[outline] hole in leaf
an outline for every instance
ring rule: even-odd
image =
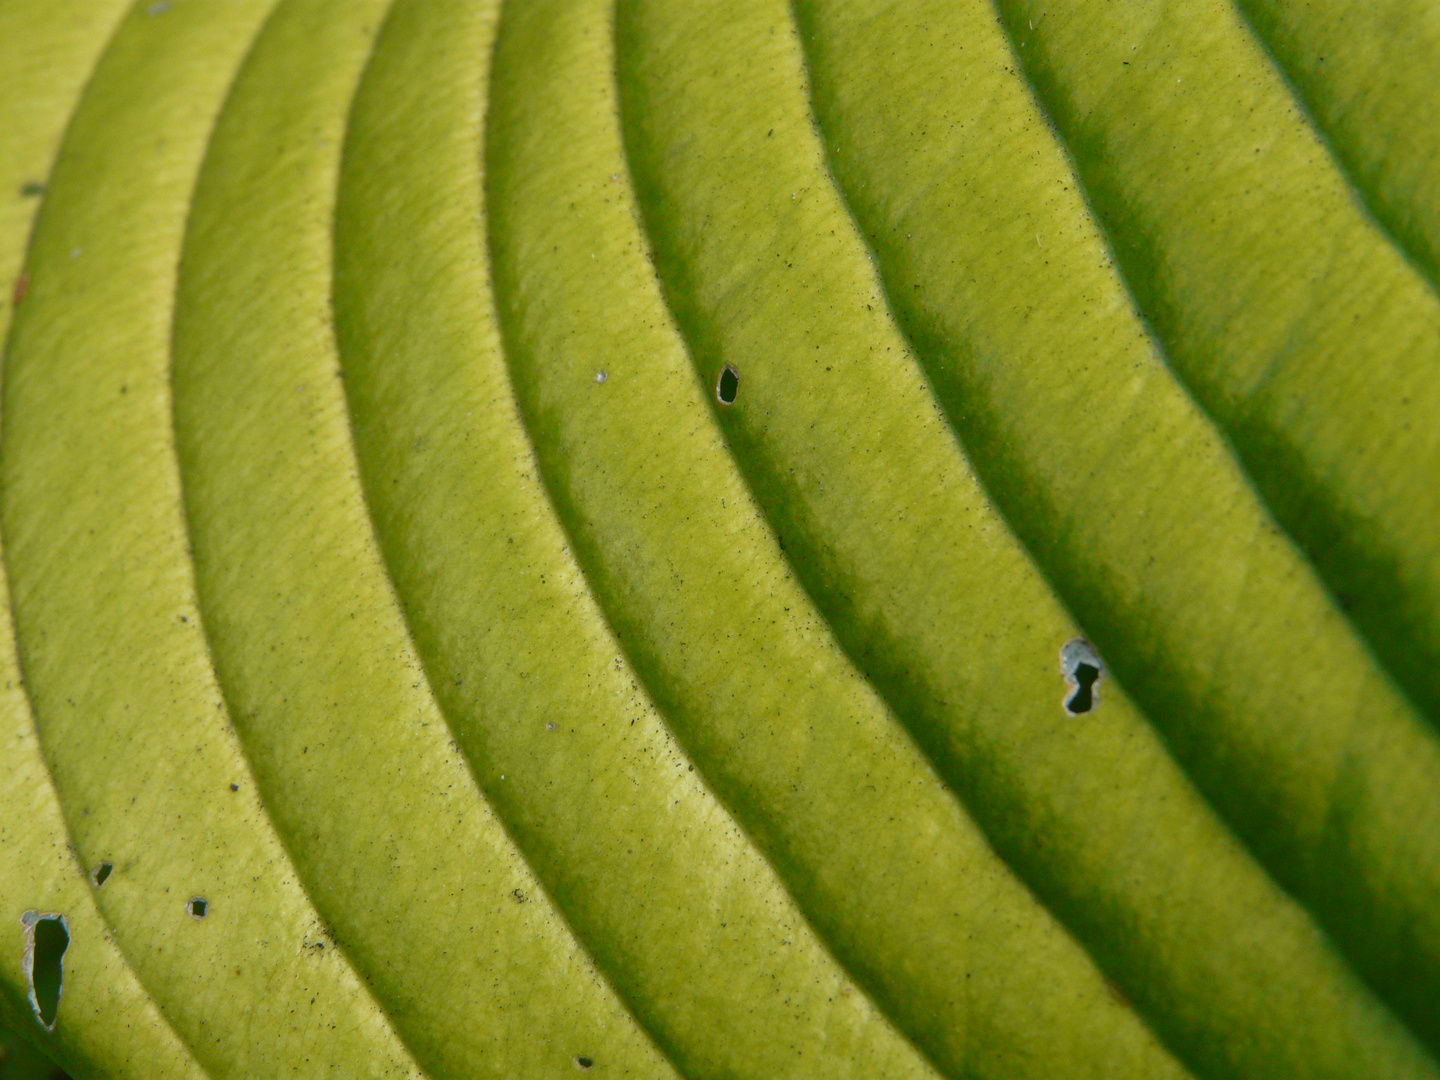
[[[208,907],[207,901],[203,898],[195,897],[187,905],[187,912],[194,918],[198,920],[203,919],[206,915]]]
[[[1100,674],[1099,669],[1087,663],[1082,663],[1077,665],[1074,677],[1077,687],[1074,694],[1066,704],[1067,710],[1074,714],[1087,713],[1093,706],[1094,697],[1092,689]]]
[[[728,405],[735,403],[738,392],[738,386],[739,378],[737,370],[728,363],[723,369],[718,379],[716,392],[717,398],[721,403]]]
[[[70,939],[63,915],[28,911],[22,918],[22,924],[26,929],[26,944],[22,967],[28,983],[28,998],[37,1019],[47,1031],[53,1031],[57,1020],[63,980],[62,958],[68,947]]]
[[[578,1068],[583,1071],[588,1071],[593,1067],[594,1063],[591,1058],[583,1056],[576,1056],[575,1063]]]
[[[1104,666],[1098,655],[1087,640],[1076,638],[1066,643],[1060,654],[1061,671],[1069,688],[1063,703],[1067,713],[1073,716],[1087,713],[1098,707],[1099,685],[1104,676]]]
[[[92,875],[92,880],[97,888],[103,885],[113,871],[113,865],[109,862],[101,862],[95,869]]]

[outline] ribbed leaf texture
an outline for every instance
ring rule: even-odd
[[[0,536],[0,1022],[80,1079],[325,1077],[1024,1080],[1440,1080],[1440,9],[1430,0],[1084,0],[726,0],[12,0],[0,4]]]

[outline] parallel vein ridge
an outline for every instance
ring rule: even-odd
[[[340,1062],[362,1057],[371,1076],[421,1076],[345,960],[302,947],[320,925],[261,806],[225,713],[199,622],[184,531],[169,405],[169,327],[186,213],[205,145],[235,74],[273,5],[267,0],[130,11],[101,60],[68,127],[28,256],[29,289],[16,316],[6,353],[0,474],[3,528],[20,666],[71,839],[86,868],[108,863],[113,871],[92,895],[139,980],[205,1071],[220,1077],[264,1074],[267,1062],[293,1060],[292,1076],[325,1076]]]
[[[1029,0],[354,0],[8,0],[0,15],[0,1021],[81,1080],[106,1077],[907,1078],[1440,1079],[1440,172],[1440,10],[1428,0],[1133,0],[1064,6]]]
[[[877,255],[898,315],[982,478],[1035,560],[1196,782],[1281,884],[1309,905],[1366,977],[1429,1038],[1433,1037],[1434,948],[1440,874],[1440,744],[1355,634],[1297,548],[1276,528],[1222,437],[1168,371],[1133,306],[1074,176],[1012,62],[1035,54],[1058,21],[1007,13],[1008,42],[992,31],[985,5],[935,5],[867,20],[856,8],[799,4],[831,162]],[[944,86],[906,96],[905,72],[932,70],[958,40],[966,43]],[[1154,41],[1136,32],[1143,45],[1118,50],[1122,82]],[[1103,28],[1086,24],[1086,41],[1109,42]]]
[[[20,936],[7,936],[0,963],[0,1022],[30,1038],[72,1073],[134,1078],[158,1077],[197,1080],[205,1075],[151,1000],[110,938],[111,930],[88,893],[86,869],[77,861],[36,733],[33,713],[18,670],[7,581],[0,571],[0,809],[0,920],[12,930],[23,927],[26,915],[46,914],[63,918],[66,935],[56,995],[56,1013],[48,1030],[31,1003],[36,974],[33,953],[28,973]],[[5,103],[0,135],[0,277],[7,289],[0,301],[0,353],[17,306],[15,283],[23,278],[26,247],[69,116],[124,10],[121,0],[113,0],[62,10],[41,2],[7,4],[0,12],[0,101]]]

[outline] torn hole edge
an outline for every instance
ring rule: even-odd
[[[1107,679],[1107,667],[1092,644],[1084,637],[1076,637],[1067,641],[1059,650],[1059,666],[1067,689],[1061,700],[1062,707],[1068,716],[1088,715],[1099,708],[1101,684]],[[1075,676],[1081,664],[1088,664],[1096,668],[1097,674],[1090,686],[1092,706],[1083,712],[1072,711],[1068,705],[1081,686]]]
[[[65,915],[59,912],[42,912],[32,908],[23,913],[20,920],[24,933],[24,947],[22,955],[22,976],[27,990],[27,999],[36,1022],[48,1033],[53,1033],[58,1022],[60,1002],[63,996],[64,977],[63,956],[68,950],[68,943],[72,938]],[[45,921],[57,921],[67,937],[67,947],[61,952],[60,973],[56,993],[55,1018],[47,1025],[43,1019],[35,990],[33,965],[34,961],[35,933],[38,924]]]
[[[726,363],[721,370],[715,382],[715,397],[720,404],[728,407],[733,406],[738,399],[738,388],[740,377],[738,370],[731,364]],[[733,390],[730,399],[725,398],[723,392],[727,374],[733,381]]]

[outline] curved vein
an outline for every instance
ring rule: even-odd
[[[869,255],[830,179],[809,108],[803,56],[787,4],[760,1],[732,6],[724,28],[663,2],[621,4],[620,83],[626,142],[668,300],[689,342],[702,385],[711,385],[727,362],[741,372],[743,394],[729,410],[713,403],[737,459],[799,574],[859,667],[870,676],[1003,855],[1078,937],[1182,1059],[1204,1075],[1345,1075],[1354,1070],[1431,1074],[1430,1061],[1329,946],[1310,917],[1266,876],[1195,791],[1121,687],[1107,680],[1099,708],[1081,719],[1066,715],[1057,655],[1077,631],[984,496],[889,314]]]
[[[271,6],[268,0],[219,5],[134,6],[105,53],[78,107],[57,161],[30,253],[31,290],[16,318],[4,369],[4,423],[0,489],[19,658],[70,835],[87,866],[110,861],[115,869],[95,898],[140,980],[202,1065],[215,1075],[253,1075],[286,1058],[313,1076],[358,1054],[401,1075],[418,1075],[349,968],[338,957],[316,962],[300,946],[317,921],[261,811],[224,714],[197,623],[171,439],[167,386],[169,320],[185,210],[209,129],[241,58]],[[209,902],[203,923],[186,913],[190,898]]]
[[[1301,7],[1272,0],[1234,0],[1306,105],[1310,116],[1372,213],[1392,237],[1429,277],[1433,288],[1440,286],[1440,144],[1435,140],[1440,124],[1440,10],[1425,0],[1383,0],[1359,5],[1322,0]]]
[[[1440,527],[1440,493],[1430,479],[1440,468],[1440,430],[1430,421],[1440,408],[1440,297],[1370,218],[1285,83],[1230,2],[1148,3],[1063,12],[1024,0],[998,4],[1037,93],[1066,144],[1130,290],[1179,376],[1227,436],[1260,493],[1380,661],[1424,714],[1440,724],[1440,561],[1433,556]]]
[[[1353,632],[1301,555],[1277,530],[1223,439],[1168,370],[1137,316],[1071,170],[984,5],[920,5],[863,18],[856,10],[804,2],[817,104],[834,168],[871,243],[899,314],[938,395],[991,493],[1050,580],[1197,783],[1283,885],[1306,902],[1380,991],[1417,1020],[1430,1012],[1432,942],[1439,941],[1440,889],[1440,745]],[[1028,21],[1011,14],[1012,50],[1023,58],[1034,45]],[[906,72],[937,71],[919,94]],[[1139,49],[1168,25],[1158,14]],[[972,116],[975,101],[990,102],[984,124]],[[1336,798],[1342,772],[1349,795]]]
[[[64,957],[61,1005],[55,1032],[41,1033],[31,1014],[19,948],[6,948],[0,959],[0,978],[17,1031],[24,1025],[67,1070],[123,1078],[169,1077],[199,1079],[206,1075],[154,1004],[111,939],[111,931],[87,889],[87,873],[74,854],[55,790],[37,740],[33,712],[19,673],[9,601],[9,584],[0,566],[0,778],[0,853],[0,919],[13,928],[27,910],[64,913],[70,938]],[[42,0],[8,4],[0,12],[0,154],[0,280],[7,287],[0,299],[0,343],[8,337],[15,294],[12,282],[22,273],[25,247],[69,117],[125,9],[125,0],[101,0],[59,8]]]
[[[497,298],[512,376],[549,489],[605,612],[683,744],[777,869],[818,930],[904,1032],[948,1075],[984,1075],[1024,1058],[1037,1073],[1182,1074],[1130,1011],[1120,1006],[1079,948],[1008,872],[835,642],[793,575],[729,455],[694,374],[654,278],[621,146],[610,31],[614,4],[598,0],[564,9],[533,7],[512,16],[513,42],[500,53],[511,79],[497,82],[487,171]]]

